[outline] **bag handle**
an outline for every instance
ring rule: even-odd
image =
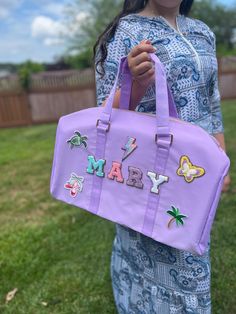
[[[131,76],[129,72],[128,62],[126,62],[123,67],[122,75],[121,88],[121,94],[120,99],[119,108],[122,109],[128,110],[129,108],[130,100],[131,96],[132,82]],[[174,101],[168,85],[167,86],[168,91],[169,107],[169,112],[170,116],[174,118],[178,118],[178,115]]]
[[[158,58],[153,52],[149,55],[154,62],[155,66],[155,83],[156,95],[156,117],[157,133],[158,137],[170,137],[169,112],[169,100],[167,82],[164,68],[162,64]],[[124,70],[125,74],[128,66],[127,57],[123,57],[120,62],[119,68],[114,85],[109,96],[102,112],[101,113],[100,118],[97,122],[97,127],[108,132],[111,121],[112,107],[117,86],[118,80],[120,75]],[[129,76],[131,82],[131,75],[129,70],[126,77]],[[127,83],[127,79],[124,83],[125,84]],[[100,125],[99,121],[101,123],[101,127]],[[105,128],[103,127],[105,123]]]

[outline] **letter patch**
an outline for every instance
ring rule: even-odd
[[[97,162],[94,157],[95,156],[89,155],[88,158],[89,163],[87,169],[87,173],[92,174],[94,174],[95,169],[96,171],[96,175],[100,177],[104,177],[104,168],[106,160],[102,159],[99,159]]]
[[[191,162],[188,156],[182,156],[180,159],[180,166],[177,171],[177,174],[180,176],[184,176],[184,178],[187,183],[191,183],[194,179],[202,176],[206,173],[205,172],[204,168],[198,166],[194,166]]]
[[[128,167],[129,173],[129,177],[127,181],[126,182],[127,185],[130,186],[142,189],[143,187],[142,178],[143,174],[141,170],[140,169],[135,167],[130,166]]]
[[[112,168],[110,172],[107,177],[112,180],[114,180],[115,176],[116,177],[116,181],[122,183],[124,182],[124,178],[123,178],[121,170],[121,165],[122,167],[121,163],[117,162],[113,162],[112,164]]]
[[[151,187],[151,192],[154,193],[158,194],[159,192],[159,186],[165,182],[168,182],[169,178],[169,177],[161,175],[158,175],[154,172],[150,172],[150,170],[147,174],[147,175],[151,180],[153,184],[152,189]]]
[[[70,179],[64,184],[64,188],[70,190],[70,194],[72,197],[76,197],[79,192],[82,192],[83,187],[84,177],[76,175],[75,173],[72,173]]]

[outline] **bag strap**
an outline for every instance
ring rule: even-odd
[[[122,77],[121,86],[121,92],[119,108],[122,109],[128,110],[129,108],[130,100],[131,96],[132,82],[127,60],[123,65]],[[167,83],[168,94],[169,112],[170,116],[174,118],[178,118],[178,114],[176,108],[173,98],[168,85]]]
[[[155,66],[155,83],[156,95],[156,118],[157,132],[158,136],[162,136],[169,137],[170,133],[169,118],[169,100],[167,82],[164,68],[162,64],[155,54],[151,53],[150,56],[154,62]],[[102,112],[101,113],[100,118],[101,124],[106,125],[108,130],[108,124],[113,122],[111,121],[112,107],[119,77],[121,73],[127,66],[127,58],[125,57],[121,59],[121,60],[115,82],[113,87]],[[131,81],[131,76],[130,72],[127,72],[127,75],[129,75]]]
[[[164,175],[172,139],[170,132],[169,117],[169,99],[166,78],[164,68],[160,61],[154,54],[150,54],[151,57],[155,64],[156,98],[156,109],[158,106],[158,115],[156,110],[156,122],[157,127],[156,142],[156,155],[154,163],[154,168],[157,173]],[[127,66],[127,58],[122,58],[119,66],[119,70],[113,87],[105,106],[100,115],[100,119],[97,125],[96,151],[95,154],[96,158],[104,158],[106,145],[107,133],[109,130],[109,125],[111,122],[112,106],[120,72]],[[150,193],[148,198],[146,211],[143,226],[143,230],[147,235],[151,235],[154,225],[155,218],[159,200],[159,196],[154,195],[154,193]],[[96,214],[99,208],[100,199],[103,179],[94,175],[91,192],[90,211]],[[129,72],[130,79],[131,81],[131,76]]]

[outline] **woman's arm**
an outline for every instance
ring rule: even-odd
[[[224,151],[226,151],[226,147],[224,133],[223,121],[222,117],[221,104],[221,98],[219,90],[218,73],[218,67],[217,58],[216,61],[216,67],[215,76],[213,81],[214,85],[213,86],[213,90],[210,98],[211,102],[212,127],[212,134],[218,141],[221,147]],[[231,181],[229,172],[224,180],[224,184],[222,190],[224,192],[226,192],[229,188]],[[212,33],[213,47],[216,58],[216,38],[214,33]]]
[[[224,151],[226,151],[226,147],[225,142],[224,133],[215,133],[217,134],[213,134],[213,135],[218,141],[221,147]]]

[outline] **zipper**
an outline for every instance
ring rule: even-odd
[[[191,124],[193,126],[202,130],[205,130],[198,125],[184,120],[182,120],[177,118],[169,117],[169,120],[175,122],[182,124]],[[218,147],[223,153],[224,151],[220,145],[220,144],[216,138],[212,135],[205,131],[211,139]],[[133,113],[146,115],[155,117],[157,115],[150,113],[145,112],[131,111],[126,109],[122,109],[122,110],[126,110],[131,112]],[[114,108],[112,109],[119,110],[118,108]]]
[[[194,54],[195,55],[199,70],[201,71],[202,69],[201,61],[199,57],[198,53],[190,41],[185,38],[184,34],[180,31],[178,23],[178,16],[176,16],[176,20],[177,30],[169,23],[167,19],[162,16],[160,17],[165,21],[167,25],[182,37],[182,38],[185,42],[191,49],[191,50]]]
[[[180,118],[169,117],[170,122],[171,121],[174,121],[178,123],[189,124],[193,125],[194,126],[199,128],[199,126],[187,121],[179,119]],[[133,113],[146,115],[156,117],[156,114],[145,112],[132,111],[128,109],[121,109],[124,110],[129,111]],[[111,108],[113,109],[117,110],[115,109],[119,110],[119,108]]]

